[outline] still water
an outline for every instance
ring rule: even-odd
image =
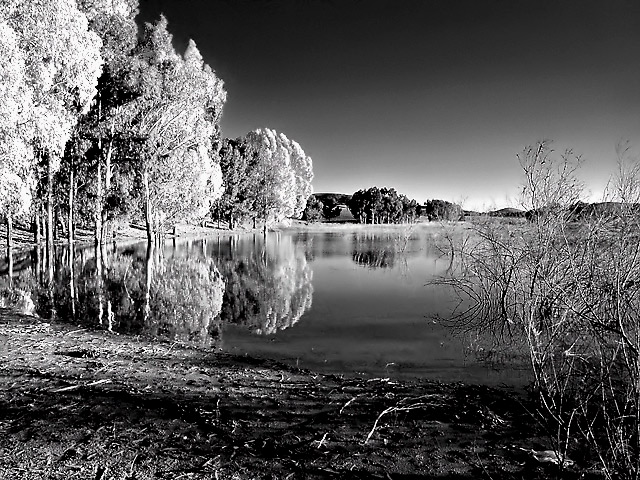
[[[480,332],[459,332],[435,318],[449,315],[457,301],[446,288],[431,283],[435,278],[452,273],[452,258],[443,253],[441,233],[431,228],[418,228],[361,230],[326,233],[293,232],[273,233],[266,238],[250,234],[168,242],[161,247],[148,249],[146,243],[97,249],[76,247],[73,251],[60,247],[56,250],[54,271],[44,268],[43,253],[36,250],[13,259],[13,276],[9,280],[6,262],[1,267],[2,303],[57,321],[66,321],[127,335],[140,335],[180,341],[201,347],[275,359],[317,371],[350,375],[423,378],[490,384],[522,384],[528,377],[517,348],[499,350]]]

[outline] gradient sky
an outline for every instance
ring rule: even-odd
[[[521,180],[516,154],[525,146],[541,139],[553,139],[556,150],[570,147],[586,159],[581,175],[596,200],[616,166],[615,145],[622,140],[630,140],[635,152],[640,152],[640,1],[631,0],[140,0],[140,21],[156,20],[161,12],[167,16],[177,49],[183,49],[190,37],[195,40],[205,59],[225,82],[228,95],[222,122],[223,136],[236,137],[260,127],[272,128],[299,142],[314,161],[314,191],[350,193],[373,185],[393,187],[420,202],[430,198],[463,201],[465,208],[482,209],[512,205]]]

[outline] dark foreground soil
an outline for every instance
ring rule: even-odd
[[[458,384],[393,382],[387,379],[349,379],[315,374],[268,361],[195,350],[175,344],[154,342],[47,323],[35,318],[16,315],[0,309],[0,478],[5,479],[281,479],[364,479],[579,478],[578,467],[560,473],[555,465],[535,461],[530,449],[549,449],[522,397],[513,391]]]

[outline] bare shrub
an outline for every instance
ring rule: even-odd
[[[442,281],[457,292],[461,302],[454,315],[454,322],[471,327],[480,327],[505,340],[512,334],[525,335],[534,378],[533,389],[539,401],[539,417],[549,434],[558,457],[568,466],[568,454],[579,442],[588,447],[606,478],[640,479],[640,210],[640,169],[626,148],[618,148],[619,169],[609,188],[607,201],[597,204],[580,203],[584,190],[577,176],[582,159],[570,150],[558,155],[545,140],[525,149],[518,157],[524,174],[522,205],[528,211],[527,224],[511,225],[488,220],[475,225],[473,236],[451,246],[459,264],[454,274]]]

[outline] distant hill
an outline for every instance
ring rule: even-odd
[[[350,199],[351,199],[352,195],[339,193],[314,193],[314,196],[325,204],[331,201],[335,205],[344,204],[345,206]]]
[[[636,213],[640,213],[640,204],[623,204],[619,202],[598,202],[589,204],[587,203],[580,202],[573,206],[574,215],[578,217],[583,217],[595,216],[605,214],[616,214],[621,213],[623,208],[627,208]]]
[[[619,202],[603,202],[589,203],[579,202],[569,207],[573,219],[578,220],[596,216],[607,215],[615,215],[622,212],[623,208],[629,209],[635,214],[640,214],[640,204],[623,204]],[[480,215],[486,215],[494,217],[528,218],[533,216],[537,213],[534,210],[526,211],[514,208],[504,208],[498,210],[486,212]],[[466,216],[476,214],[476,212],[465,212]],[[541,212],[545,211],[542,208]]]

